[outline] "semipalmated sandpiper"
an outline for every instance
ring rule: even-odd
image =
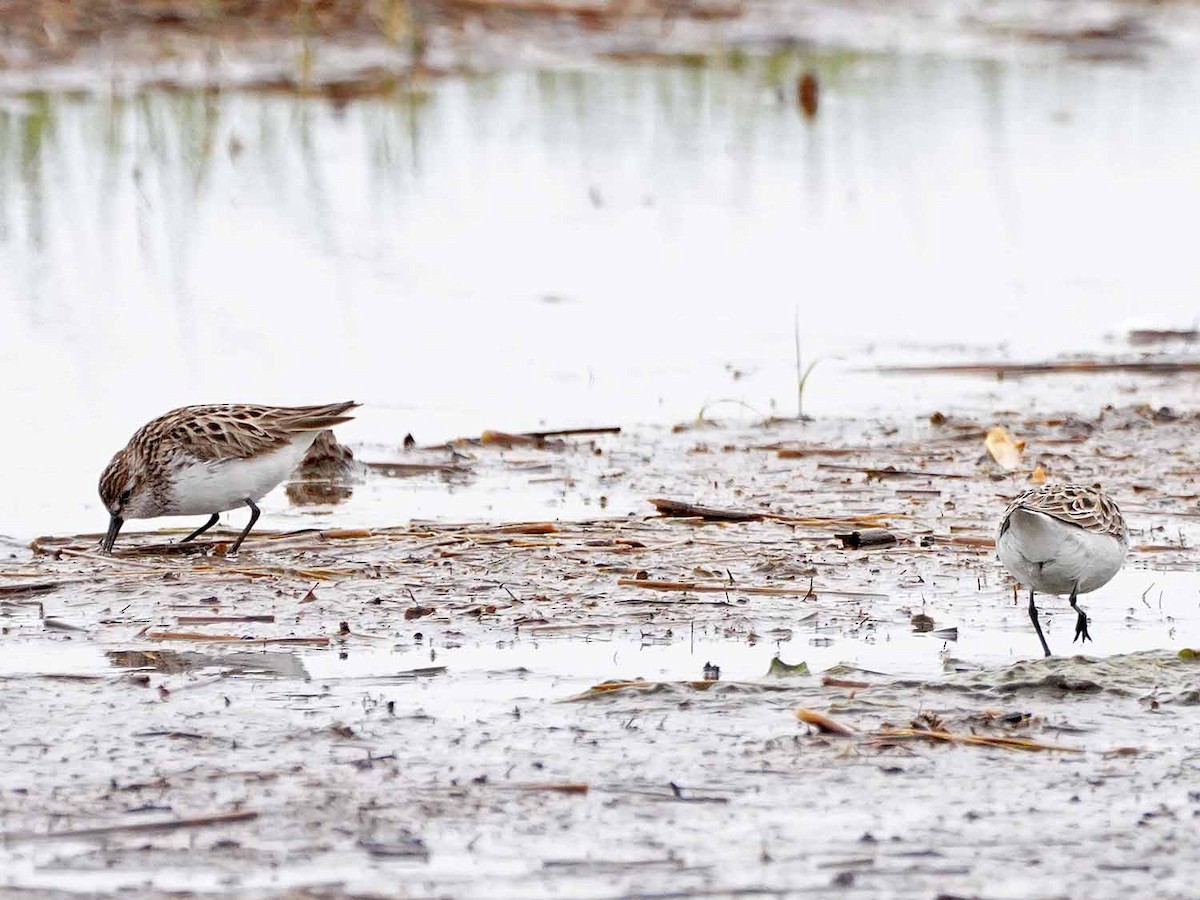
[[[352,419],[347,413],[358,405],[354,401],[303,407],[283,407],[243,404],[189,406],[174,410],[142,426],[110,462],[100,477],[99,494],[112,518],[101,548],[109,553],[125,520],[173,515],[210,515],[208,521],[182,540],[191,541],[218,522],[218,513],[245,505],[251,510],[250,520],[229,551],[235,554],[261,513],[255,503],[293,472],[320,431]]]
[[[1046,656],[1051,655],[1040,625],[1034,599],[1035,592],[1069,596],[1069,601],[1077,614],[1075,640],[1090,641],[1086,615],[1077,605],[1077,595],[1098,589],[1109,582],[1122,566],[1128,550],[1128,530],[1118,507],[1105,493],[1095,488],[1072,484],[1046,485],[1028,490],[1016,497],[1008,507],[1000,524],[996,544],[1000,560],[1013,577],[1030,590],[1029,614]]]

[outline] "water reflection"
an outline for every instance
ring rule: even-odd
[[[1200,138],[1200,116],[1193,103],[1200,67],[1184,58],[1143,68],[961,61],[919,57],[780,57],[762,61],[454,78],[351,104],[273,94],[160,91],[129,98],[39,94],[7,100],[0,110],[0,374],[17,417],[0,463],[19,500],[0,515],[0,533],[81,528],[96,514],[94,476],[138,424],[177,404],[225,399],[300,403],[351,395],[369,406],[341,437],[393,445],[408,431],[425,441],[497,427],[513,430],[685,419],[714,399],[737,398],[764,412],[792,409],[793,313],[798,309],[807,356],[827,358],[809,385],[805,407],[818,414],[885,409],[928,412],[933,405],[1037,401],[1023,388],[959,383],[895,389],[853,371],[906,342],[1010,346],[1030,355],[1090,346],[1131,318],[1190,323],[1200,268],[1180,217],[1200,199],[1200,174],[1182,149]],[[794,77],[803,64],[822,72],[822,112],[808,123],[793,104]],[[1089,411],[1107,398],[1080,398]]]
[[[285,492],[290,503],[297,506],[334,505],[349,499],[353,493],[353,483],[360,474],[351,449],[338,443],[333,431],[327,430],[319,434],[289,482],[285,483]]]
[[[308,676],[302,660],[295,654],[284,652],[257,650],[213,653],[189,651],[155,650],[109,650],[103,656],[116,668],[158,672],[169,675],[198,672],[205,669],[223,669],[231,672],[305,680]]]

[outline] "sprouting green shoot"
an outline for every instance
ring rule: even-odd
[[[803,363],[800,334],[799,309],[796,305],[794,315],[794,337],[797,386],[797,419],[804,419],[804,406],[803,402],[805,386],[814,368],[820,360],[816,358],[805,367]]]

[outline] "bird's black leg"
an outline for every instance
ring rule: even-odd
[[[1076,582],[1069,599],[1070,604],[1077,613],[1077,623],[1074,640],[1079,640],[1081,645],[1091,639],[1088,629],[1087,617],[1085,613],[1077,604],[1078,584]]]
[[[1029,615],[1042,646],[1046,657],[1050,657],[1052,655],[1044,636],[1040,625],[1038,613],[1034,600],[1034,592],[1031,588],[1030,592],[1029,609]]]
[[[217,513],[213,513],[208,521],[197,529],[181,540],[180,543],[185,543],[191,541],[205,532],[218,522],[219,517]]]
[[[251,510],[251,516],[247,525],[228,552],[230,554],[236,554],[242,543],[253,527],[260,515],[260,510],[252,500],[248,498],[244,501]]]

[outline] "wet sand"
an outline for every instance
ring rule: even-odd
[[[0,543],[0,895],[115,895],[565,897],[819,896],[1077,897],[1194,897],[1199,627],[1193,347],[1097,344],[1144,312],[1160,330],[1191,314],[1188,230],[1170,224],[1196,179],[1159,141],[1115,143],[1111,135],[1189,134],[1191,6],[1083,3],[1062,19],[1025,4],[814,7],[806,3],[626,4],[618,16],[549,4],[444,4],[322,5],[313,19],[198,16],[190,4],[47,5],[28,0],[0,11],[0,147],[8,388],[27,417],[3,464],[14,492],[6,532],[92,521],[92,465],[129,433],[125,418],[159,413],[184,392],[323,392],[370,401],[349,439],[359,458],[384,464],[321,496],[342,503],[288,508],[281,490],[236,560],[223,555],[235,531],[180,549],[182,530],[123,534],[115,558],[96,554],[97,534]],[[1133,550],[1124,573],[1083,601],[1095,643],[1070,645],[1075,617],[1061,597],[1040,599],[1053,659],[1042,659],[1024,605],[990,548],[997,517],[1039,468],[1050,479],[1104,484],[1130,520]],[[657,421],[789,408],[794,319],[818,368],[807,402],[817,421],[689,422],[529,442],[496,436],[404,451],[401,440],[500,419],[515,428]],[[1015,471],[1001,470],[983,444],[993,425],[1027,443]],[[794,108],[796,77],[814,68],[823,86],[815,119]],[[650,501],[663,498],[728,514],[659,517]],[[629,156],[628,133],[658,135],[654,161]],[[1047,179],[1043,159],[1086,157],[1091,163]],[[927,371],[932,363],[990,376],[959,381]],[[872,528],[895,541],[855,549]],[[149,320],[161,341],[128,341]],[[1092,215],[1100,184],[1110,216]],[[81,221],[106,238],[80,242]],[[959,191],[940,190],[953,164]]]
[[[91,538],[40,539],[34,559],[0,573],[5,727],[0,735],[0,848],[4,889],[264,894],[458,897],[780,895],[1126,897],[1154,878],[1159,897],[1189,897],[1200,869],[1192,851],[1198,663],[1179,652],[1199,645],[1192,463],[1198,420],[1147,408],[1120,408],[1092,417],[874,422],[852,420],[638,430],[531,446],[462,443],[453,448],[474,479],[559,480],[562,493],[596,504],[589,521],[412,523],[391,528],[254,535],[236,560],[220,555],[228,535],[179,553],[159,534],[123,537],[116,558],[97,557]],[[1061,597],[1040,601],[1054,658],[1042,660],[1024,608],[988,547],[996,518],[1039,461],[1052,478],[1104,483],[1127,513],[1133,548],[1125,573],[1084,600],[1095,643],[1070,646],[1073,616]],[[737,523],[658,517],[647,500],[662,497],[767,516]],[[998,423],[1028,442],[1017,473],[1003,473],[984,450],[983,432]],[[855,551],[833,536],[869,526],[889,528],[897,544]],[[1027,739],[1031,750],[939,741],[928,733]],[[825,714],[854,733],[828,735],[796,719],[798,708]],[[408,452],[411,464],[443,462],[446,447]],[[645,514],[610,516],[606,507],[638,501]],[[415,481],[387,480],[401,496]]]

